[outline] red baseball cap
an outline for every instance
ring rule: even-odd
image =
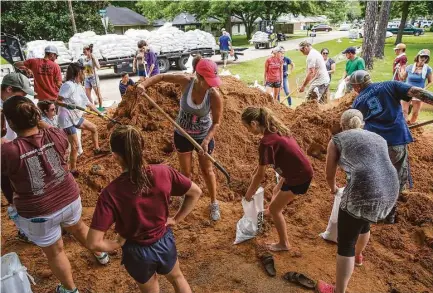
[[[196,72],[202,76],[208,84],[208,85],[212,87],[216,87],[220,86],[222,82],[220,78],[218,76],[218,69],[216,63],[209,59],[201,59],[198,63],[196,67]]]

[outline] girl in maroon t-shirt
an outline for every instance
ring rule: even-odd
[[[285,206],[294,200],[296,195],[305,194],[309,188],[313,175],[313,170],[310,162],[290,133],[289,129],[277,118],[273,114],[269,109],[257,107],[247,107],[242,114],[242,122],[248,131],[256,135],[263,135],[259,148],[259,163],[253,176],[249,187],[245,196],[245,200],[251,200],[263,179],[264,179],[267,165],[271,165],[275,170],[277,174],[281,177],[273,192],[272,200],[266,212],[271,215],[275,224],[279,237],[279,242],[267,245],[270,251],[286,251],[290,249],[286,227],[286,223],[282,212]]]
[[[114,160],[123,168],[123,173],[106,187],[102,192],[96,205],[87,242],[89,246],[95,249],[104,247],[108,251],[112,251],[122,247],[122,262],[130,276],[134,278],[141,292],[159,292],[159,287],[157,274],[164,275],[173,286],[176,292],[191,293],[190,287],[180,270],[174,236],[169,227],[183,220],[191,211],[201,195],[201,189],[189,179],[167,165],[152,165],[146,166],[143,156],[144,140],[139,130],[131,126],[120,126],[114,130],[110,138],[110,144]],[[186,195],[183,203],[179,210],[173,218],[169,218],[169,206],[170,196],[181,196]],[[115,229],[119,236],[116,241],[104,239],[104,234],[115,222]]]

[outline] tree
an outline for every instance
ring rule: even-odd
[[[409,13],[409,8],[411,4],[411,2],[410,1],[406,1],[402,3],[401,8],[402,13],[399,28],[396,39],[395,44],[401,43],[402,41],[402,37],[404,29],[406,25],[407,20]]]
[[[390,15],[391,7],[392,2],[388,0],[383,0],[380,11],[379,21],[376,30],[376,42],[374,48],[374,56],[377,58],[383,59],[384,55],[384,50],[386,35],[386,31],[388,23],[389,15]]]
[[[366,65],[366,69],[370,70],[373,69],[373,65],[374,61],[373,56],[374,51],[376,20],[376,15],[378,11],[378,1],[369,1],[366,5],[366,13],[365,11],[366,17],[365,16],[364,35],[363,44],[362,46],[363,50],[362,54]]]
[[[18,36],[20,38],[29,41],[41,39],[67,41],[74,33],[71,23],[70,15],[67,1],[2,1],[2,11],[1,24],[3,32]],[[108,1],[73,1],[72,6],[74,13],[76,25],[79,32],[90,30],[94,31],[99,34],[104,34],[104,29],[98,11],[108,5]]]

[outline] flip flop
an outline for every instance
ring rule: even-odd
[[[300,285],[308,289],[314,289],[316,285],[316,283],[312,280],[306,276],[300,273],[294,272],[288,272],[282,277],[289,282],[299,285]]]
[[[268,254],[269,255],[265,255],[260,258],[261,262],[263,265],[265,270],[269,276],[274,277],[276,276],[276,269],[275,269],[273,256]]]

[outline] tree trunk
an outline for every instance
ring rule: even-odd
[[[384,50],[386,35],[386,31],[392,2],[388,0],[384,0],[381,6],[380,15],[377,27],[376,42],[374,48],[374,56],[377,58],[383,59],[384,55]]]
[[[231,16],[232,18],[231,14],[232,14],[230,10],[226,10],[226,15],[227,15],[226,19],[225,24],[226,31],[230,34],[231,37],[232,35],[232,25]]]
[[[72,26],[74,34],[78,33],[77,32],[77,31],[74,15],[72,5],[72,0],[68,0],[68,4]]]
[[[378,1],[369,1],[366,6],[364,32],[364,36],[362,48],[362,55],[365,61],[366,69],[370,70],[373,69],[374,58],[373,58],[375,38],[376,26],[376,16],[378,8]]]
[[[402,42],[402,38],[403,32],[405,27],[409,12],[409,7],[411,3],[410,1],[405,1],[402,5],[402,15],[398,33],[396,39],[395,44],[401,43]]]

